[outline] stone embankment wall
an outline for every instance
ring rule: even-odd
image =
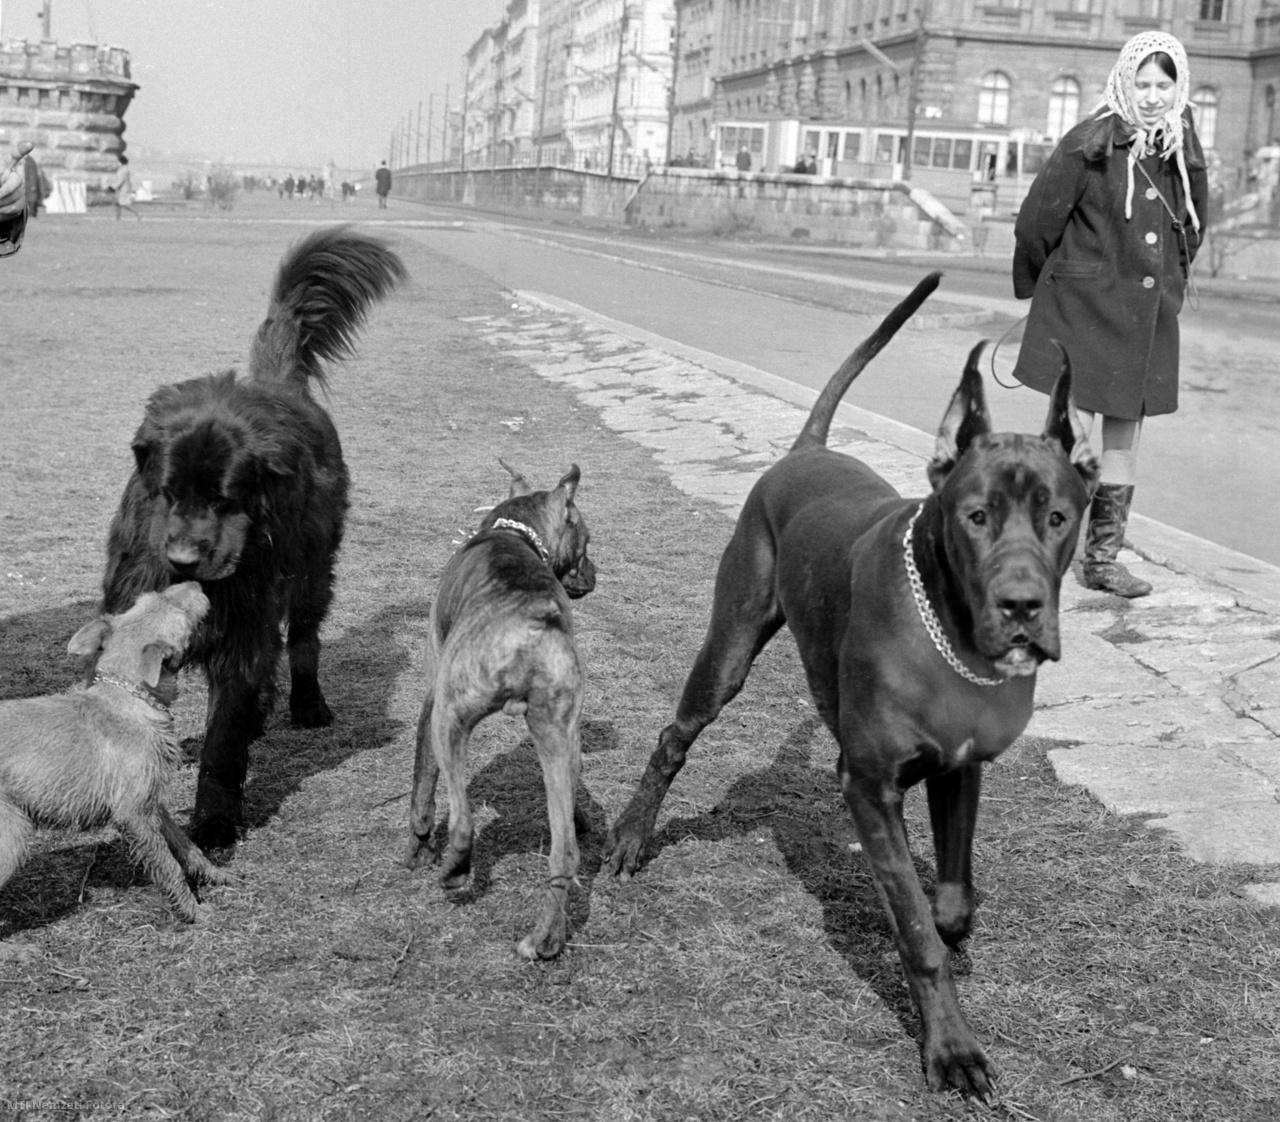
[[[932,196],[902,181],[853,179],[682,168],[658,168],[642,178],[607,177],[603,173],[560,168],[508,167],[460,171],[398,170],[393,177],[393,194],[425,202],[441,202],[490,209],[544,209],[565,211],[637,225],[712,234],[807,238],[815,241],[912,249],[954,250],[968,248],[967,228]]]
[[[127,50],[90,43],[62,45],[52,41],[32,42],[17,40],[0,45],[0,149],[11,149],[23,141],[33,142],[35,159],[50,177],[65,176],[87,182],[92,189],[105,185],[118,168],[118,156],[124,149],[124,115],[138,87],[130,78],[130,58]]]
[[[967,236],[966,227],[931,195],[900,180],[865,179],[686,168],[662,168],[651,173],[642,184],[629,211],[630,222],[656,227],[681,228],[700,233],[760,234],[771,237],[807,238],[828,243],[943,250],[960,248]]]
[[[448,203],[487,209],[546,209],[572,212],[588,217],[625,221],[628,201],[634,196],[639,181],[634,177],[609,177],[603,173],[554,167],[532,167],[523,166],[437,171],[415,168],[397,170],[393,174],[393,194],[418,201]]]

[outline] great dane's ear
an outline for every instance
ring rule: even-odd
[[[557,485],[557,491],[564,491],[566,504],[572,504],[576,494],[576,490],[580,480],[580,469],[576,463],[571,465],[569,472],[564,475]]]
[[[944,416],[937,434],[934,456],[928,466],[928,477],[935,492],[940,489],[951,471],[974,439],[991,431],[990,419],[986,404],[978,362],[988,341],[983,340],[974,347],[969,356],[959,385]]]
[[[1088,441],[1086,432],[1075,406],[1071,390],[1072,374],[1068,351],[1058,340],[1052,339],[1062,354],[1062,370],[1053,387],[1043,438],[1058,441],[1091,496],[1096,486],[1100,472],[1099,462]]]
[[[101,650],[106,638],[110,634],[111,624],[108,617],[102,616],[81,627],[70,639],[67,649],[70,654],[87,658],[95,655]]]
[[[512,467],[499,457],[499,462],[512,477],[508,498],[520,497],[531,494],[534,489],[520,472]]]

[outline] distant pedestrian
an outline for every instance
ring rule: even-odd
[[[1071,360],[1073,393],[1087,430],[1100,413],[1101,481],[1092,500],[1083,565],[1084,586],[1129,598],[1147,595],[1152,588],[1116,561],[1123,542],[1135,485],[1138,442],[1144,417],[1175,412],[1178,402],[1179,336],[1177,319],[1208,211],[1207,164],[1189,110],[1189,68],[1184,46],[1167,32],[1145,31],[1128,40],[1111,72],[1103,101],[1091,116],[1068,131],[1036,177],[1016,219],[1013,276],[1015,296],[1032,301],[1014,376],[1030,387],[1048,393],[1063,364],[1054,340],[1061,340]]]
[[[118,168],[113,183],[116,221],[120,220],[122,211],[127,210],[131,213],[140,221],[142,215],[133,208],[134,190],[128,158],[124,155],[120,155]]]
[[[387,200],[391,187],[391,173],[385,159],[375,173],[376,191],[378,198],[379,209],[385,209],[387,205]]]
[[[752,168],[752,159],[751,154],[747,146],[744,145],[739,148],[736,159],[736,168],[740,171],[750,171]]]

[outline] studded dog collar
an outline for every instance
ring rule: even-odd
[[[152,693],[140,684],[132,684],[125,681],[97,671],[94,676],[91,685],[106,684],[114,686],[145,702],[154,709],[168,716],[172,715],[169,707],[156,699]]]
[[[525,537],[534,547],[543,561],[550,566],[550,556],[539,536],[530,526],[515,520],[504,518],[499,518],[494,521],[491,528],[498,529],[507,529],[518,533]]]

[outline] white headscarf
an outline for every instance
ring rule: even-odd
[[[1117,116],[1135,131],[1129,154],[1125,217],[1131,219],[1134,182],[1134,165],[1145,156],[1157,154],[1163,159],[1174,158],[1180,172],[1188,214],[1193,226],[1199,231],[1200,222],[1193,203],[1184,153],[1184,130],[1183,115],[1189,101],[1189,65],[1185,49],[1178,39],[1162,31],[1144,31],[1134,36],[1125,44],[1108,78],[1104,97],[1098,108]],[[1136,102],[1135,91],[1136,74],[1145,59],[1157,52],[1165,52],[1172,59],[1176,72],[1174,100],[1168,112],[1152,125],[1145,124]]]

